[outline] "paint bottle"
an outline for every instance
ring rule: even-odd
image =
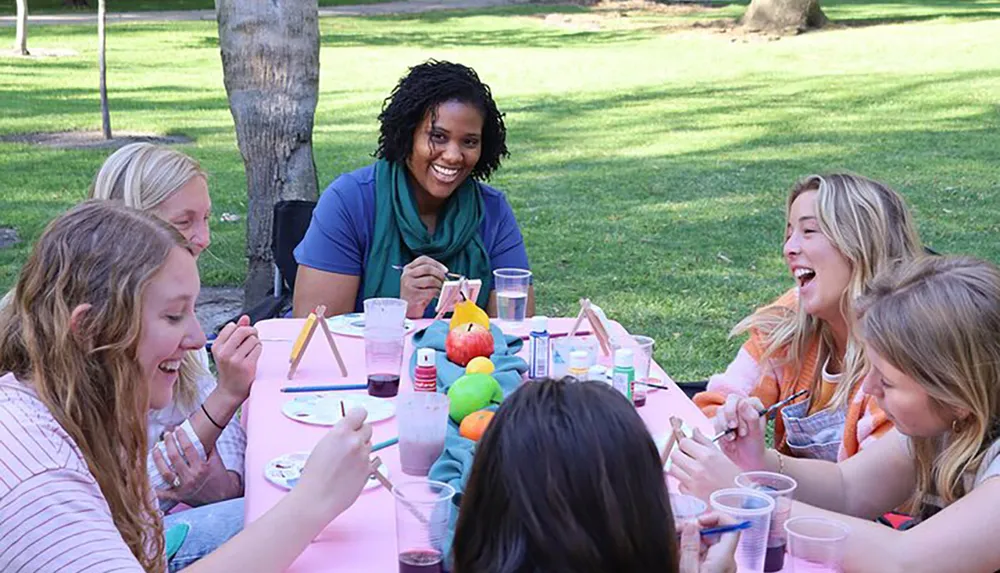
[[[625,348],[616,350],[614,357],[614,366],[612,376],[612,383],[613,387],[625,396],[632,402],[633,394],[633,384],[635,376],[633,350]]]
[[[417,350],[417,363],[414,376],[414,390],[418,392],[436,392],[437,388],[436,353],[433,348],[424,347]]]
[[[610,385],[610,381],[608,377],[606,368],[601,365],[595,365],[590,367],[587,376],[588,381],[599,382]]]
[[[530,351],[529,360],[529,377],[532,379],[548,378],[550,369],[550,338],[547,328],[548,317],[540,316],[534,316],[531,322],[531,331],[529,335],[529,347]]]
[[[570,364],[566,374],[574,378],[578,381],[583,381],[587,380],[589,369],[588,353],[584,349],[570,352]]]

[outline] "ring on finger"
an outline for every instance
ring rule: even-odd
[[[180,487],[181,485],[181,481],[179,477],[175,475],[171,483],[172,487],[176,489]]]

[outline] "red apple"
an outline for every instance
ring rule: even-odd
[[[494,341],[491,332],[479,324],[471,323],[466,323],[457,326],[448,333],[445,343],[446,355],[449,360],[464,367],[475,357],[490,357],[494,351]]]

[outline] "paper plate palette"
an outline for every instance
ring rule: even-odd
[[[335,334],[352,337],[363,337],[365,324],[365,313],[349,313],[328,318],[327,320],[330,331]],[[408,334],[415,329],[415,325],[413,321],[405,318],[404,323],[405,332]]]
[[[395,406],[393,401],[371,397],[367,395],[351,394],[346,395],[339,392],[330,393],[302,394],[286,402],[282,408],[283,414],[289,418],[302,423],[324,426],[332,426],[342,419],[340,403],[344,403],[344,411],[348,411],[353,407],[362,407],[369,413],[365,422],[374,423],[393,417],[395,413]]]
[[[270,461],[265,467],[265,478],[273,484],[282,489],[289,490],[297,484],[301,476],[306,461],[310,452],[297,452],[282,455]],[[365,491],[379,486],[380,482],[375,478],[370,476],[364,487]],[[379,469],[383,476],[389,478],[389,470],[383,462]]]

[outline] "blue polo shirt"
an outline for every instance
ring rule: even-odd
[[[314,211],[310,225],[303,239],[293,252],[298,264],[328,272],[362,277],[354,309],[358,312],[363,311],[364,271],[369,254],[374,227],[376,194],[375,187],[375,166],[373,164],[349,173],[342,174],[324,191]],[[491,269],[506,268],[530,269],[522,235],[510,206],[503,193],[487,185],[479,183],[485,206],[485,214],[479,231],[488,255]],[[424,316],[434,317],[434,306],[428,306]],[[483,287],[492,289],[492,280]]]

